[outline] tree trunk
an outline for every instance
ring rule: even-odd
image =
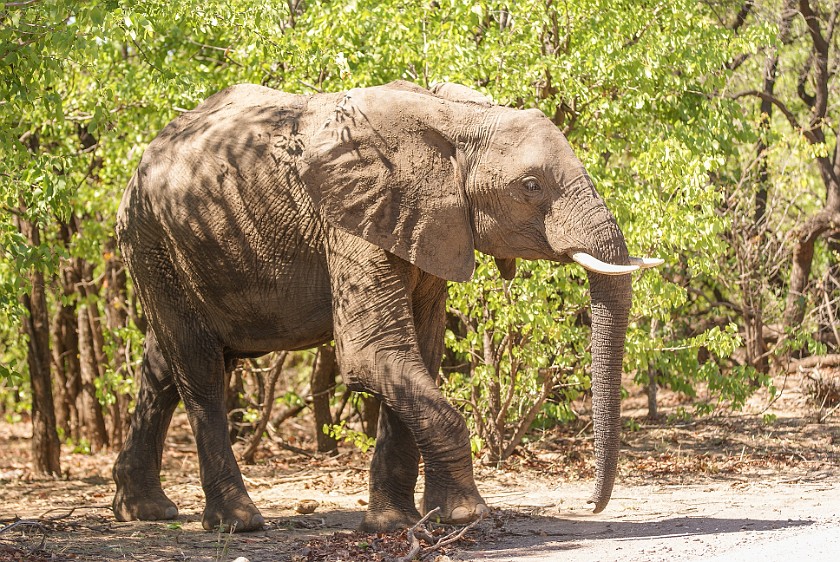
[[[57,430],[66,438],[71,436],[71,422],[70,401],[68,396],[67,375],[65,357],[70,353],[64,346],[62,330],[67,307],[60,305],[51,322],[50,333],[52,360],[52,364],[55,369],[52,387],[53,391]]]
[[[116,377],[123,381],[130,378],[129,367],[126,361],[126,344],[119,332],[128,326],[127,278],[124,265],[116,254],[116,239],[112,236],[105,245],[106,261],[104,286],[105,294],[105,311],[106,325],[112,339],[113,353],[112,367]],[[130,422],[129,408],[130,394],[118,390],[121,385],[114,389],[115,396],[111,409],[112,429],[111,434],[111,444],[123,444]]]
[[[66,435],[77,441],[81,438],[83,433],[82,422],[77,406],[78,398],[81,391],[81,370],[79,358],[78,333],[78,326],[76,304],[80,289],[82,261],[79,257],[61,261],[59,275],[64,302],[55,316],[56,323],[53,332],[54,355],[60,382],[63,378],[63,404],[59,407],[68,412],[68,426]],[[77,231],[73,217],[70,222],[59,222],[59,237],[65,248],[69,248],[73,233]]]
[[[83,420],[84,436],[88,440],[91,452],[97,452],[108,446],[108,435],[101,406],[96,394],[96,387],[95,382],[99,374],[91,327],[89,308],[89,304],[81,304],[77,310],[81,375],[81,392],[79,398],[79,410]]]
[[[768,146],[766,142],[770,132],[770,124],[774,106],[772,102],[778,71],[779,56],[777,48],[772,47],[765,60],[762,91],[764,95],[760,102],[761,120],[759,126],[759,140],[756,147],[756,155],[758,162],[757,188],[755,192],[753,222],[747,228],[742,241],[743,253],[739,262],[741,266],[740,284],[742,297],[742,314],[744,321],[746,357],[747,363],[761,373],[768,373],[770,368],[767,351],[767,345],[763,337],[766,272],[765,252],[767,236],[767,208],[768,196],[771,184],[767,159]],[[790,39],[790,27],[796,11],[791,0],[787,0],[782,10],[778,36],[780,43],[787,44]]]
[[[799,230],[796,245],[793,253],[789,287],[784,316],[785,324],[790,327],[799,327],[804,319],[807,301],[806,290],[810,277],[816,241],[827,232],[837,235],[840,231],[840,212],[829,209],[825,209],[811,217]]]
[[[647,402],[648,409],[647,418],[650,420],[656,420],[659,416],[658,412],[657,395],[658,388],[657,377],[657,371],[653,365],[648,365],[648,381],[646,386]]]
[[[318,452],[332,452],[337,450],[337,443],[335,439],[323,431],[324,426],[333,423],[332,414],[330,410],[330,399],[334,391],[335,384],[338,368],[334,346],[326,344],[319,347],[318,353],[313,368],[311,378],[311,389],[313,400],[313,409],[315,420],[315,430],[318,448]]]
[[[363,429],[367,436],[375,439],[377,435],[377,431],[381,402],[379,399],[373,396],[364,396],[361,401],[362,405],[362,409],[361,413]]]
[[[36,474],[49,475],[60,475],[60,443],[58,439],[52,389],[49,316],[47,304],[44,276],[42,272],[36,269],[28,274],[31,286],[29,294],[23,296],[23,304],[28,314],[24,321],[24,332],[28,339],[28,352],[27,356],[32,396],[32,422],[33,434],[32,441],[33,469]],[[33,247],[40,246],[40,232],[37,226],[21,218],[18,222],[19,230]]]
[[[248,405],[244,397],[245,391],[242,369],[238,368],[236,362],[228,367],[225,374],[225,400],[226,410],[228,414],[228,429],[230,442],[233,444],[244,434],[244,413]]]
[[[826,202],[823,210],[810,217],[797,233],[797,242],[793,252],[789,289],[784,316],[787,326],[797,328],[805,317],[806,291],[810,277],[815,243],[822,236],[827,234],[830,241],[840,235],[840,180],[837,175],[840,168],[840,129],[833,131],[835,138],[833,156],[818,156],[815,160],[826,191]],[[811,109],[809,124],[801,131],[811,144],[822,144],[827,142],[825,129],[834,122],[826,117],[829,104],[829,81],[833,75],[829,67],[831,37],[825,38],[821,14],[814,12],[808,0],[799,0],[799,10],[805,22],[813,49],[798,85],[797,92],[801,100]],[[813,96],[805,91],[805,78],[812,76]],[[833,32],[835,22],[827,22],[829,34]]]
[[[648,365],[648,382],[646,386],[647,401],[648,407],[648,412],[647,416],[649,420],[656,420],[658,417],[658,411],[657,396],[658,386],[657,377],[658,371],[654,365]],[[659,327],[659,321],[656,317],[651,320],[650,334],[651,340],[654,341]]]
[[[247,464],[254,464],[255,460],[255,455],[270,420],[273,408],[275,395],[275,388],[278,380],[283,370],[284,365],[289,352],[284,351],[278,355],[272,368],[269,372],[261,395],[261,410],[260,419],[246,449],[242,455],[242,460]]]

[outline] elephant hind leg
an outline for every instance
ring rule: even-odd
[[[154,333],[152,342],[147,344],[144,364],[154,376],[145,377],[126,447],[113,471],[119,489],[114,504],[117,517],[142,518],[137,515],[144,501],[140,497],[144,490],[152,496],[151,503],[157,507],[156,515],[172,515],[174,506],[160,491],[159,477],[160,457],[164,434],[179,396],[183,400],[197,445],[201,479],[206,499],[202,523],[205,529],[247,531],[262,528],[265,521],[248,495],[231,447],[224,401],[225,358],[221,344],[185,296],[186,292],[164,244],[124,239],[125,256]],[[154,388],[156,379],[164,388]],[[141,485],[133,483],[139,474]]]
[[[365,532],[382,532],[410,526],[417,522],[421,517],[415,506],[414,499],[414,491],[418,476],[419,451],[409,429],[387,405],[381,404],[376,445],[371,463],[370,478],[369,505],[359,529]]]
[[[193,319],[191,324],[187,322],[181,323],[178,335],[163,343],[165,355],[170,359],[173,375],[184,404],[196,442],[199,461],[200,475],[206,501],[202,524],[205,530],[230,532],[251,531],[261,529],[266,522],[248,494],[231,446],[224,400],[225,360],[223,351],[215,339],[204,330],[200,324]]]
[[[164,439],[174,411],[180,398],[169,369],[161,353],[151,329],[146,338],[139,392],[126,441],[116,461],[112,472],[117,488],[112,507],[118,521],[174,519],[178,513],[177,507],[163,492],[160,482],[160,472]]]

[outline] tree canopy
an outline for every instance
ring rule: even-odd
[[[504,106],[539,108],[566,134],[625,233],[631,253],[664,257],[665,267],[636,276],[625,370],[653,393],[663,384],[697,398],[701,414],[720,406],[737,407],[775,369],[785,369],[791,358],[837,351],[840,174],[835,76],[838,6],[825,1],[778,2],[669,0],[520,1],[288,0],[117,1],[21,0],[0,5],[0,388],[0,402],[7,413],[54,409],[60,438],[92,448],[121,444],[142,345],[143,317],[114,242],[113,224],[122,191],[145,147],[167,122],[218,90],[235,83],[250,82],[298,93],[344,90],[402,79],[427,87],[436,82],[457,82],[478,90]],[[585,276],[575,267],[538,262],[522,264],[518,280],[503,281],[487,256],[481,256],[473,283],[451,285],[444,389],[476,424],[476,448],[503,459],[529,429],[572,419],[569,401],[588,388],[588,339]]]

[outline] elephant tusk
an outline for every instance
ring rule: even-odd
[[[650,258],[646,257],[642,258],[630,256],[629,260],[631,265],[635,265],[642,269],[657,267],[663,264],[664,260],[660,258]]]
[[[587,270],[598,273],[608,275],[623,275],[631,273],[640,269],[640,265],[621,265],[609,264],[604,262],[585,252],[572,252],[570,256],[573,260]]]

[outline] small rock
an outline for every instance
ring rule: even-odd
[[[248,558],[240,556],[240,557],[235,558],[232,562],[250,562]]]
[[[318,501],[309,499],[299,500],[295,506],[295,511],[301,514],[310,514],[316,511],[319,506],[320,505]]]

